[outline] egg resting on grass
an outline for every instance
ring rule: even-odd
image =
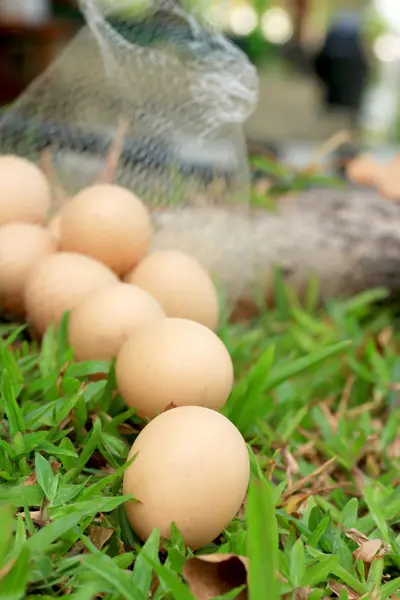
[[[37,224],[43,224],[51,203],[51,188],[45,176],[38,166],[27,159],[12,155],[2,155],[0,159],[0,226],[13,222],[19,221]]]
[[[214,332],[203,325],[186,319],[165,319],[165,320],[142,327],[129,336],[122,346],[117,358],[116,367],[117,386],[128,407],[135,408],[139,416],[151,418],[162,412],[172,403],[176,406],[197,405],[219,410],[225,403],[232,389],[234,376],[232,361],[227,348]]]
[[[58,252],[41,260],[31,272],[28,278],[25,288],[25,302],[28,322],[39,334],[43,334],[52,322],[57,327],[66,311],[71,310],[91,292],[104,286],[118,281],[116,275],[103,264],[89,257],[73,253]]]
[[[219,304],[217,292],[211,278],[207,272],[197,260],[185,253],[173,250],[165,250],[152,253],[145,257],[142,261],[132,272],[128,274],[125,280],[146,290],[158,300],[163,307],[168,317],[180,317],[199,322],[213,330],[218,327],[219,317]]]
[[[155,299],[142,289],[125,283],[113,283],[91,293],[71,311],[69,323],[69,341],[74,350],[75,358],[80,361],[91,360],[111,360],[118,352],[126,338],[139,327],[153,323],[160,322],[165,319],[165,313]]]
[[[149,423],[136,438],[129,454],[128,460],[136,454],[135,462],[124,472],[123,495],[132,495],[140,502],[128,501],[125,505],[126,514],[133,530],[144,542],[155,528],[159,529],[162,537],[170,539],[170,522],[175,522],[183,536],[186,545],[195,550],[211,542],[228,526],[239,510],[244,500],[248,485],[250,472],[248,451],[244,439],[238,430],[226,417],[210,409],[194,406],[186,406],[167,411]]]
[[[92,257],[104,263],[120,276],[124,275],[137,264],[146,252],[149,246],[151,237],[151,224],[150,215],[144,204],[132,193],[128,190],[115,185],[100,184],[86,188],[77,194],[63,209],[60,224],[60,246],[62,250],[81,253]]]
[[[62,216],[61,211],[59,211],[51,218],[47,224],[47,228],[50,232],[58,244],[59,244],[60,241],[60,237],[61,233],[60,234],[61,220]]]
[[[0,228],[0,307],[15,317],[22,317],[25,313],[24,292],[27,278],[38,262],[46,256],[55,252],[57,248],[57,244],[47,229],[34,224],[14,222]]]

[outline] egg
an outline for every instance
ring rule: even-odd
[[[127,517],[133,530],[144,542],[155,528],[159,528],[162,538],[170,539],[170,524],[174,521],[181,532],[186,545],[195,550],[213,541],[230,523],[242,505],[248,488],[250,471],[248,451],[241,433],[228,419],[219,413],[203,407],[189,406],[169,410],[150,422],[137,437],[131,449],[128,460],[137,455],[131,466],[124,472],[123,495],[132,495],[140,502],[129,501],[125,503]]]
[[[65,311],[71,310],[91,292],[104,286],[118,281],[116,275],[103,264],[89,257],[73,253],[58,252],[41,260],[30,273],[25,286],[25,302],[28,321],[38,333],[43,334],[51,323],[58,326]]]
[[[40,260],[46,256],[55,252],[57,248],[57,244],[47,229],[35,224],[15,222],[0,227],[0,306],[7,312],[17,317],[23,316],[25,312],[24,291],[27,278],[31,271]]]
[[[128,335],[140,326],[160,322],[165,319],[165,313],[155,299],[142,289],[125,283],[113,283],[91,293],[71,311],[69,323],[69,341],[74,350],[76,359],[80,361],[89,360],[110,360],[116,355]]]
[[[100,184],[86,188],[77,194],[64,208],[60,228],[61,249],[65,251],[76,252],[90,256],[104,263],[120,276],[124,275],[137,264],[146,252],[149,246],[151,237],[151,222],[149,212],[142,202],[132,192],[116,185]]]
[[[0,159],[0,226],[17,221],[30,222],[36,224],[43,224],[51,203],[51,188],[45,176],[38,166],[24,158],[12,155],[2,155]]]
[[[61,234],[61,219],[62,217],[61,212],[58,212],[50,219],[47,225],[47,229],[49,230],[53,237],[59,245]]]
[[[170,250],[163,250],[150,254],[126,277],[126,281],[143,288],[156,298],[163,307],[168,317],[177,317],[190,319],[201,323],[214,330],[218,327],[219,317],[219,307],[218,296],[214,285],[208,273],[196,259],[180,251]]]
[[[176,406],[189,405],[198,405],[218,410],[224,405],[232,389],[234,376],[232,362],[229,352],[217,335],[205,326],[189,320],[169,318],[138,329],[123,344],[117,358],[116,367],[117,386],[124,400],[129,407],[135,408],[139,416],[153,418],[172,404]]]
[[[380,166],[373,156],[369,154],[360,154],[348,163],[346,169],[346,173],[349,180],[356,184],[364,186],[374,186],[376,178],[379,174]]]
[[[388,199],[400,201],[400,179],[399,175],[400,159],[400,155],[396,155],[389,161],[382,165],[376,177],[375,185],[381,195]]]

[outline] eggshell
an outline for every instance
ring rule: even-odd
[[[12,155],[2,155],[0,159],[0,226],[17,221],[29,222],[43,225],[51,202],[51,188],[43,172],[33,163],[23,158]]]
[[[50,233],[46,229],[34,224],[17,222],[8,224],[0,228],[0,304],[3,309],[15,316],[23,316],[25,311],[24,292],[26,281],[30,272],[42,258],[56,251],[57,245]]]
[[[213,541],[229,524],[240,508],[246,495],[250,472],[248,452],[244,439],[236,427],[223,415],[207,408],[191,406],[168,410],[148,424],[137,437],[130,451],[129,458],[137,454],[136,459],[124,473],[123,493],[133,495],[139,502],[128,501],[125,505],[126,514],[133,529],[142,540],[146,540],[154,528],[159,528],[162,537],[170,539],[170,523],[175,522],[182,534],[186,545],[193,549],[199,548]]]
[[[376,178],[380,169],[380,165],[371,154],[361,154],[349,162],[346,168],[346,173],[350,181],[359,185],[368,186],[374,186]]]
[[[181,319],[167,319],[136,330],[122,346],[117,358],[116,367],[117,386],[127,405],[136,409],[139,416],[151,418],[162,412],[172,403],[176,406],[189,405],[198,405],[218,410],[224,405],[232,389],[233,381],[233,365],[228,350],[216,334],[206,327],[193,321]]]
[[[115,283],[94,291],[90,294],[72,310],[69,322],[69,341],[75,352],[75,358],[80,361],[89,360],[109,360],[116,356],[127,336],[137,328],[151,323],[160,321],[165,319],[165,313],[155,299],[142,289],[128,284],[120,283]]]
[[[400,178],[399,174],[400,162],[400,155],[395,155],[390,161],[382,165],[375,179],[375,185],[382,196],[388,199],[399,201],[400,199]]]
[[[74,197],[64,209],[60,226],[62,250],[82,253],[97,259],[104,263],[121,276],[125,274],[136,265],[148,249],[151,236],[151,222],[149,212],[142,202],[130,191],[118,186],[102,184],[92,186],[83,190]]]
[[[177,317],[190,319],[201,323],[214,330],[218,327],[219,317],[219,305],[218,296],[214,285],[209,275],[199,262],[192,257],[182,252],[173,250],[164,250],[150,254],[126,277],[126,281],[143,288],[155,297],[163,307],[168,317]]]
[[[71,253],[59,252],[45,258],[39,262],[29,275],[25,289],[25,302],[28,321],[39,333],[44,334],[49,325],[53,322],[57,327],[65,311],[71,310],[91,292],[106,285],[117,281],[116,275],[103,264],[91,258],[77,254]]]
[[[62,216],[61,212],[58,212],[51,218],[47,225],[47,228],[50,232],[55,240],[56,240],[57,244],[59,244],[61,236],[61,220]]]

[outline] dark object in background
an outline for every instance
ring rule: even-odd
[[[363,46],[361,27],[361,22],[357,15],[349,14],[344,14],[336,19],[328,31],[325,42],[315,58],[314,65],[316,74],[324,86],[324,101],[327,108],[339,108],[346,109],[356,117],[361,107],[363,96],[369,73],[369,66],[366,52]]]

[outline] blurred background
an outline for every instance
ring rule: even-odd
[[[246,125],[246,133],[250,143],[274,149],[293,164],[302,165],[315,147],[336,133],[345,130],[351,130],[364,145],[373,144],[376,152],[390,153],[400,140],[400,0],[221,0],[213,0],[205,9],[207,18],[225,31],[228,36],[243,49],[258,68],[260,80],[260,95],[258,108]],[[0,105],[6,105],[14,101],[36,76],[57,56],[83,23],[75,0],[0,0]]]

